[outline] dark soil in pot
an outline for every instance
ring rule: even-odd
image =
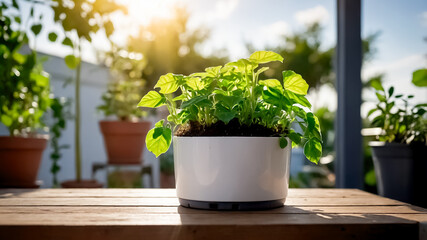
[[[240,136],[273,137],[279,137],[281,133],[286,133],[288,130],[278,129],[274,129],[268,128],[259,124],[245,125],[241,125],[238,119],[233,119],[227,124],[221,121],[216,122],[210,126],[204,126],[197,122],[190,122],[189,124],[181,125],[175,133],[175,136]]]

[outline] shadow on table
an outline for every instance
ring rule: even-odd
[[[286,206],[270,210],[260,211],[219,211],[191,209],[179,206],[178,211],[182,223],[182,227],[174,230],[173,234],[178,238],[185,236],[191,236],[190,239],[211,239],[214,234],[217,238],[218,235],[227,239],[233,236],[239,236],[239,239],[312,239],[325,238],[329,240],[334,239],[419,239],[418,222],[386,214],[370,213],[359,214],[355,213],[322,213],[322,210],[315,207],[309,210],[294,206]],[[413,206],[408,206],[421,213],[426,213],[425,209],[420,208]]]
[[[39,190],[37,189],[27,189],[9,188],[0,188],[0,198],[11,198],[16,197],[29,193]]]

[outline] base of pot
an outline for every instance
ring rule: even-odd
[[[272,200],[268,201],[241,202],[213,202],[203,201],[191,200],[179,198],[180,205],[184,207],[197,209],[214,210],[230,210],[234,211],[257,210],[264,210],[282,207],[284,205],[285,199]]]

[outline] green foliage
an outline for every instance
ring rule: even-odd
[[[150,91],[142,98],[138,105],[139,106],[144,106],[152,108],[156,108],[165,105],[165,101],[166,101],[165,97],[159,94],[158,92],[154,91]]]
[[[288,142],[286,138],[285,137],[281,137],[279,140],[279,144],[281,148],[286,148],[286,147],[288,144]]]
[[[58,187],[57,173],[60,171],[60,167],[57,163],[62,156],[61,150],[70,147],[67,145],[61,145],[59,142],[62,132],[66,127],[66,117],[68,113],[69,102],[65,101],[64,99],[54,98],[52,101],[51,109],[53,114],[53,121],[50,127],[51,135],[50,142],[52,150],[50,157],[52,161],[51,172],[53,176],[53,186]]]
[[[54,16],[53,20],[61,25],[64,31],[65,37],[62,39],[58,39],[58,35],[52,31],[48,36],[49,40],[53,42],[60,40],[63,45],[73,48],[73,54],[65,57],[65,62],[70,69],[76,69],[80,63],[81,47],[81,41],[85,40],[91,43],[92,39],[91,35],[92,35],[103,29],[104,29],[108,38],[113,32],[114,28],[110,18],[110,14],[117,11],[128,12],[124,6],[117,4],[111,0],[78,0],[72,1],[73,4],[66,0],[52,0],[53,4],[49,4],[49,1],[43,2],[36,2],[39,4],[47,4],[54,12]],[[31,26],[31,30],[37,35],[41,28],[41,24]],[[77,40],[73,42],[71,37],[73,34],[77,34],[78,38]]]
[[[325,156],[334,152],[334,126],[335,112],[331,112],[328,108],[329,107],[321,107],[314,112],[318,119],[321,130],[322,136],[322,143],[323,141],[322,148],[322,152],[324,156]]]
[[[0,115],[1,121],[9,128],[11,135],[23,134],[33,130],[33,128],[41,126],[40,118],[51,103],[48,77],[42,70],[41,65],[34,52],[28,55],[19,54],[18,51],[23,43],[28,43],[28,38],[24,32],[10,30],[12,19],[19,23],[22,19],[18,16],[9,17],[4,14],[5,10],[9,12],[20,12],[18,2],[13,0],[10,9],[8,4],[2,2],[0,8],[0,50],[1,60],[0,75],[1,79],[0,94],[1,104]],[[75,148],[77,180],[80,180],[80,145],[79,141],[80,119],[79,107],[80,103],[79,93],[80,76],[81,40],[92,41],[91,36],[103,28],[108,38],[114,29],[108,14],[119,10],[126,12],[125,8],[111,0],[52,0],[50,1],[30,1],[34,4],[30,11],[30,17],[35,17],[34,8],[38,5],[46,5],[54,10],[54,21],[60,24],[63,28],[65,35],[65,39],[58,39],[57,33],[50,33],[48,37],[50,41],[61,41],[63,45],[73,48],[73,55],[65,56],[65,62],[68,67],[76,70],[76,93],[75,104],[76,110],[75,114],[76,118],[75,128],[76,134],[76,141]],[[35,36],[39,35],[43,27],[41,23],[33,21],[34,23],[29,29]],[[78,37],[74,43],[71,38],[75,33]],[[39,15],[38,22],[42,19],[43,15]],[[28,26],[22,26],[21,29],[28,29]]]
[[[0,7],[0,39],[0,116],[1,122],[8,128],[11,136],[24,136],[36,134],[36,130],[43,126],[41,118],[51,105],[50,93],[49,76],[42,68],[42,61],[38,59],[35,52],[33,51],[26,55],[18,53],[24,43],[28,43],[28,39],[25,32],[15,31],[12,27],[13,20],[17,17],[14,15],[10,16],[3,14],[8,8],[4,3]],[[14,8],[19,8],[17,4],[13,4]]]
[[[50,32],[52,33],[49,33],[48,37],[51,42],[55,42],[56,41],[58,36],[55,32]]]
[[[249,61],[259,64],[261,64],[276,61],[283,62],[283,57],[278,54],[275,53],[270,51],[258,51],[256,52],[250,56]]]
[[[103,104],[98,106],[98,110],[102,111],[105,116],[115,115],[118,119],[126,121],[136,120],[144,116],[146,113],[140,109],[134,107],[140,101],[140,96],[146,93],[145,86],[146,81],[142,77],[142,72],[145,67],[146,63],[140,54],[130,53],[122,49],[118,49],[114,48],[113,50],[105,55],[105,64],[109,67],[112,78],[109,83],[107,90],[102,96]],[[149,99],[152,101],[156,101],[156,99]]]
[[[154,87],[155,88],[160,88],[160,90],[159,92],[163,94],[173,93],[177,90],[178,90],[179,85],[178,81],[180,80],[179,77],[175,77],[170,73],[160,77],[159,81],[157,83]],[[189,85],[190,87],[192,86],[190,85]],[[193,85],[194,87],[194,82]]]
[[[152,152],[158,157],[160,154],[164,153],[168,150],[171,143],[172,136],[172,132],[170,128],[165,126],[164,125],[164,120],[161,120],[155,124],[155,128],[151,129],[147,134],[146,138],[147,148]]]
[[[375,171],[376,170],[372,169],[366,173],[365,176],[364,180],[366,184],[370,186],[375,186],[376,184],[376,180]]]
[[[36,24],[32,26],[31,25],[31,30],[34,34],[36,36],[41,32],[42,26],[41,24]]]
[[[414,95],[405,96],[403,95],[394,95],[394,87],[390,87],[386,92],[379,79],[375,79],[371,82],[371,86],[376,90],[376,94],[378,101],[375,108],[371,109],[368,114],[368,116],[375,115],[372,119],[371,124],[373,126],[382,128],[384,134],[378,137],[380,141],[404,143],[409,144],[416,142],[427,144],[427,119],[424,117],[427,111],[427,104],[420,104],[413,106],[409,106],[409,101]]]
[[[427,87],[427,69],[423,68],[425,69],[420,69],[413,72],[413,76],[412,83],[417,86],[420,87]]]
[[[53,0],[54,4],[50,5],[54,12],[54,21],[60,23],[68,38],[72,31],[78,34],[79,39],[84,39],[90,42],[92,41],[91,35],[96,33],[102,29],[105,29],[108,38],[114,30],[114,27],[108,14],[118,11],[126,12],[126,8],[115,3],[115,1],[109,0],[76,0],[72,1],[73,4],[66,0]],[[64,45],[70,45],[71,41],[66,39]]]
[[[73,55],[66,55],[64,59],[66,64],[68,68],[72,69],[76,69],[77,67],[80,63],[80,62],[79,58],[78,58]]]
[[[38,59],[35,50],[26,55],[19,53],[23,44],[28,44],[28,38],[25,32],[13,30],[13,19],[20,27],[21,30],[27,28],[21,24],[21,17],[15,14],[19,8],[17,1],[13,1],[11,10],[5,3],[0,6],[0,42],[0,117],[1,121],[9,130],[11,136],[31,136],[36,135],[39,129],[46,126],[45,122],[43,118],[48,110],[51,110],[54,121],[49,127],[51,136],[50,141],[53,150],[50,156],[53,162],[51,170],[54,176],[54,186],[57,185],[56,175],[59,170],[58,160],[61,158],[61,149],[67,147],[58,143],[62,131],[66,126],[66,121],[63,112],[64,107],[58,99],[54,98],[50,90],[49,75],[43,71],[43,59]],[[33,24],[30,29],[35,36],[39,34],[42,28],[42,24]],[[33,8],[30,12],[30,17],[34,17]],[[49,38],[55,37],[50,34]]]
[[[204,72],[195,73],[188,76],[169,73],[160,77],[156,87],[161,89],[159,94],[152,90],[142,98],[139,107],[157,107],[165,103],[168,108],[170,114],[167,119],[169,123],[165,125],[163,120],[157,123],[155,127],[147,135],[147,148],[157,156],[168,150],[172,136],[172,128],[193,121],[197,122],[204,126],[209,126],[218,121],[228,122],[232,119],[236,119],[243,125],[259,124],[271,129],[275,129],[281,132],[280,146],[284,148],[288,144],[285,137],[289,135],[293,141],[305,147],[304,153],[310,161],[317,163],[321,155],[321,136],[319,122],[314,114],[308,111],[309,104],[305,96],[308,86],[301,76],[291,71],[283,72],[285,87],[276,79],[259,80],[259,74],[267,68],[259,68],[258,62],[267,63],[271,61],[282,61],[283,59],[279,54],[267,51],[260,51],[251,55],[249,59],[241,59],[237,61],[228,63],[224,66],[206,68]],[[293,122],[301,127],[303,134],[297,134],[291,130]],[[179,90],[182,94],[174,99],[173,94]]]
[[[301,76],[290,70],[283,72],[283,76],[284,88],[290,91],[300,95],[306,95],[309,86]]]

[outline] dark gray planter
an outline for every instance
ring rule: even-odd
[[[377,181],[378,192],[382,196],[406,202],[420,206],[427,207],[427,146],[421,144],[417,145],[409,145],[397,143],[370,142],[369,146],[371,146]]]

